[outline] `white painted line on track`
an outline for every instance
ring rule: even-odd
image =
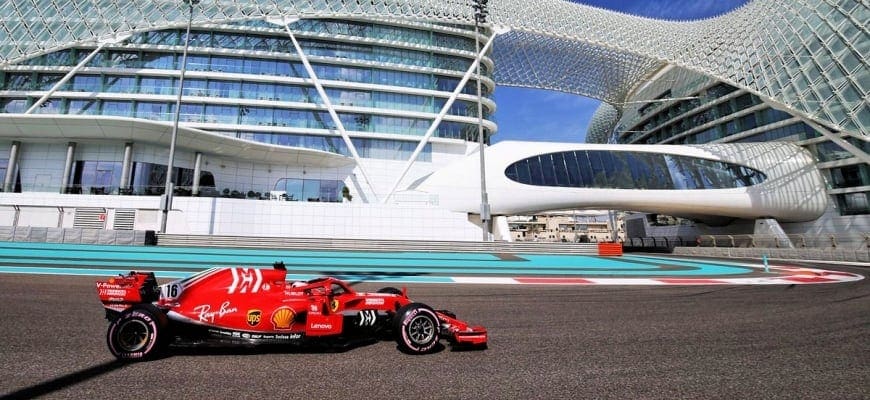
[[[450,277],[455,283],[474,284],[518,284],[520,283],[513,278],[505,277],[493,277],[471,276],[464,276],[460,277]]]

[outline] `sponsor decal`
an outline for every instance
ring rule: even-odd
[[[330,302],[330,311],[332,312],[336,312],[339,308],[340,303],[339,303],[338,299],[332,299]]]
[[[285,334],[265,335],[264,334],[263,339],[286,340],[297,340],[302,338],[302,335],[298,333],[293,333],[295,334]]]
[[[358,321],[359,326],[372,326],[376,323],[377,319],[377,310],[362,310],[358,312],[359,318],[359,323]]]
[[[121,312],[125,310],[129,306],[122,304],[106,304],[105,307],[115,311]]]
[[[209,332],[215,335],[254,340],[298,340],[302,338],[302,334],[298,333],[278,334],[256,334],[242,333],[230,331],[218,330],[210,330]]]
[[[247,293],[257,293],[261,288],[263,278],[260,270],[255,268],[230,268],[233,279],[231,286],[228,289],[228,294],[238,293],[242,294]]]
[[[290,329],[292,324],[295,317],[293,310],[288,307],[284,306],[275,310],[272,314],[270,319],[275,329]]]
[[[315,330],[331,330],[333,329],[333,325],[328,323],[312,323],[309,327],[310,329]]]
[[[256,309],[248,310],[246,318],[247,324],[252,327],[258,326],[260,322],[262,313],[261,310]]]
[[[203,322],[214,323],[215,318],[223,318],[227,314],[239,311],[236,307],[231,307],[229,301],[224,301],[217,311],[211,311],[211,305],[200,305],[193,308],[194,312],[198,314],[198,321]]]
[[[127,290],[117,289],[102,289],[98,292],[100,296],[124,296],[127,294]]]
[[[303,338],[302,334],[298,333],[274,334],[256,334],[250,333],[216,329],[209,329],[209,333],[216,336],[222,336],[234,339],[263,340],[298,340]]]
[[[127,295],[127,288],[120,285],[115,284],[111,284],[103,282],[97,282],[98,293],[99,297],[118,296],[122,297]]]
[[[376,298],[366,298],[365,301],[365,305],[384,305],[385,303],[385,299],[383,298],[378,297]]]
[[[177,282],[165,284],[160,286],[160,295],[168,300],[172,300],[176,299],[180,296],[183,291],[183,286]]]

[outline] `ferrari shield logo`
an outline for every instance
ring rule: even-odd
[[[252,327],[253,327],[257,326],[260,322],[262,313],[261,310],[252,309],[247,312],[247,316],[246,319],[248,325]]]
[[[330,302],[330,310],[331,312],[335,312],[338,310],[339,306],[339,301],[336,299],[332,299]]]

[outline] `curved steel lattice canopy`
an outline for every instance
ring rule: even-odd
[[[870,121],[870,70],[866,54],[870,54],[870,4],[865,0],[757,0],[720,17],[694,22],[673,22],[636,17],[560,0],[494,0],[489,3],[490,24],[512,29],[497,38],[492,55],[497,67],[494,78],[499,85],[541,88],[579,94],[619,105],[638,84],[663,65],[672,64],[720,79],[778,104],[789,111],[834,130],[866,135]],[[188,12],[182,0],[99,0],[81,1],[47,0],[14,0],[0,4],[0,68],[40,54],[129,33],[185,25]],[[470,0],[299,0],[202,0],[194,16],[194,24],[281,17],[322,18],[394,18],[472,25],[474,15]]]

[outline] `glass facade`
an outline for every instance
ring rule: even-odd
[[[677,155],[637,152],[586,150],[571,151],[545,154],[520,160],[508,166],[504,174],[510,179],[520,183],[538,186],[593,188],[666,190],[721,189],[745,187],[761,183],[767,178],[762,172],[744,166],[706,159]]]
[[[342,198],[341,192],[344,187],[343,181],[331,180],[309,179],[287,178],[283,178],[278,180],[273,189],[288,201],[321,202],[340,202]]]
[[[686,144],[705,143],[727,137],[741,132],[753,130],[758,127],[792,118],[790,114],[769,108],[760,109],[754,112],[747,113],[742,111],[763,103],[759,98],[748,93],[744,93],[734,96],[727,96],[737,91],[736,87],[720,83],[691,95],[689,99],[674,101],[670,105],[657,107],[659,103],[649,103],[639,108],[638,113],[643,119],[628,129],[631,134],[619,140],[623,143],[648,144],[666,143],[671,144]],[[769,139],[759,138],[751,141],[763,141]],[[798,123],[802,127],[807,125]]]
[[[123,194],[146,195],[159,195],[165,193],[166,165],[138,162],[133,163],[130,183],[129,187],[121,187],[122,162],[118,161],[79,160],[74,162],[70,178],[71,185],[64,188],[65,193],[82,194]],[[195,170],[186,168],[174,167],[173,180],[176,195],[190,195]],[[202,171],[200,175],[200,186],[214,188],[214,179],[212,173],[207,171]]]
[[[616,143],[649,144],[698,144],[714,142],[723,143],[753,143],[773,141],[786,141],[795,142],[805,147],[816,159],[831,190],[855,190],[870,185],[866,163],[852,164],[856,156],[832,141],[828,140],[804,121],[786,112],[772,108],[755,95],[727,84],[710,80],[676,68],[661,77],[651,85],[661,94],[648,101],[638,100],[639,105],[629,109],[611,136]],[[863,206],[864,193],[846,193],[831,193],[841,215],[870,214],[870,209]],[[870,148],[866,141],[855,137],[843,136],[845,140],[866,153]],[[693,79],[703,82],[692,86],[689,82]]]
[[[285,146],[306,148],[330,152],[348,156],[350,152],[342,138],[335,136],[330,137],[311,135],[278,134],[239,131],[223,132],[223,133],[248,140]],[[417,146],[417,142],[405,142],[389,140],[362,138],[352,138],[351,140],[360,156],[366,158],[406,161],[410,157]],[[431,162],[432,154],[432,143],[426,143],[418,156],[417,161]]]
[[[20,171],[16,170],[12,192],[17,193],[21,193],[22,189],[20,177]],[[5,177],[7,171],[8,159],[0,159],[0,176]],[[0,191],[4,190],[0,186]]]
[[[868,201],[870,192],[866,191],[862,192],[839,194],[835,196],[839,210],[842,215],[849,215],[870,214],[870,201]]]
[[[470,32],[446,33],[414,26],[384,25],[369,21],[300,20],[290,26],[334,105],[344,128],[353,136],[369,134],[408,136],[423,136],[473,60],[475,44]],[[236,137],[278,145],[312,148],[349,155],[343,143],[332,145],[337,129],[313,85],[301,79],[309,78],[284,29],[261,21],[232,23],[219,29],[194,28],[191,34],[186,76],[180,116],[181,124],[206,130],[237,133]],[[120,45],[114,45],[96,54],[88,63],[34,112],[42,114],[104,115],[162,121],[173,121],[185,31],[170,29],[135,34]],[[80,46],[34,57],[0,73],[0,113],[22,113],[65,76],[63,72],[83,61],[94,49]],[[433,137],[462,140],[476,139],[476,124],[456,121],[451,117],[477,117],[477,102],[457,98]],[[410,155],[408,139],[353,139],[361,158],[397,159]],[[471,79],[461,93],[476,96],[476,83]],[[395,115],[396,110],[422,113],[415,117]],[[421,161],[431,160],[431,146],[427,146]],[[256,132],[244,133],[249,126],[257,126]],[[484,96],[490,97],[488,85],[483,85]],[[486,62],[481,73],[490,75]],[[491,118],[487,107],[483,118]]]

